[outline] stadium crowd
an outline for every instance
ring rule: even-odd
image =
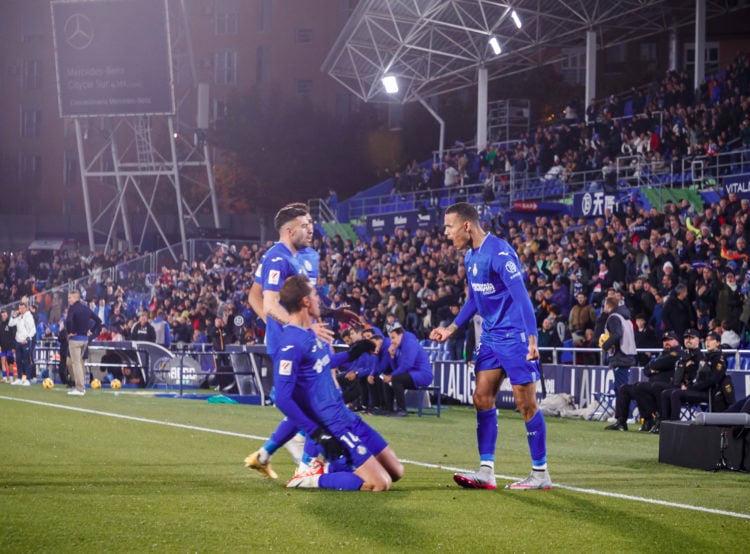
[[[617,97],[613,95],[602,101],[593,100],[584,113],[569,108],[564,119],[539,126],[530,133],[524,133],[519,140],[504,144],[489,144],[479,153],[459,146],[445,155],[442,166],[436,163],[431,168],[421,167],[415,160],[393,173],[393,193],[426,192],[473,183],[499,183],[499,190],[507,189],[508,182],[524,183],[530,180],[561,181],[579,189],[588,182],[604,179],[607,187],[616,188],[616,167],[618,158],[622,158],[628,175],[637,178],[667,173],[680,174],[696,159],[706,160],[706,174],[715,177],[728,168],[715,169],[718,154],[728,153],[737,146],[750,149],[750,99],[746,93],[750,88],[750,55],[743,52],[737,54],[728,66],[704,81],[697,93],[693,91],[691,76],[685,71],[669,71],[663,79]]]
[[[749,200],[730,195],[711,205],[666,204],[663,211],[645,209],[632,201],[621,211],[588,221],[565,215],[504,220],[487,210],[482,226],[507,239],[519,253],[540,332],[540,346],[554,346],[570,339],[579,346],[595,346],[601,330],[600,312],[604,298],[614,295],[638,325],[642,344],[657,344],[660,333],[696,327],[704,336],[713,330],[722,333],[722,342],[734,347],[742,343],[750,319]],[[40,338],[56,336],[65,314],[65,294],[50,289],[81,277],[80,294],[105,324],[100,339],[129,339],[142,311],[148,312],[160,344],[210,342],[217,318],[232,322],[230,339],[244,343],[262,342],[265,327],[250,307],[247,297],[255,270],[269,245],[220,245],[206,260],[180,261],[152,276],[133,268],[136,252],[82,255],[79,251],[4,253],[0,258],[0,306],[29,298]],[[631,154],[675,164],[684,157],[726,151],[734,141],[750,148],[750,100],[745,93],[750,86],[750,56],[741,52],[724,71],[712,75],[694,96],[686,73],[671,72],[648,90],[632,91],[633,119],[620,119],[623,97],[589,107],[585,120],[546,126],[523,138],[514,148],[503,150],[491,146],[472,158],[469,152],[446,158],[446,174],[437,165],[435,175],[412,162],[396,180],[398,187],[446,187],[466,179],[508,178],[512,172],[544,176],[557,166],[556,178],[605,167],[618,156]],[[353,241],[317,234],[313,246],[320,254],[319,293],[334,308],[345,304],[381,330],[395,320],[423,340],[437,325],[451,318],[464,299],[464,269],[455,267],[456,254],[439,229],[413,231],[398,228],[392,236],[377,236]],[[661,134],[654,133],[656,109],[664,114]],[[332,319],[330,323],[339,336],[345,328]]]
[[[750,201],[730,195],[699,210],[687,203],[667,203],[662,213],[631,204],[621,213],[609,213],[590,222],[564,215],[557,217],[538,216],[532,220],[504,220],[499,216],[485,218],[482,225],[508,240],[515,247],[526,274],[527,288],[537,314],[541,346],[552,346],[572,337],[580,344],[586,343],[586,329],[594,330],[603,299],[614,294],[644,326],[656,332],[675,331],[680,336],[687,327],[696,327],[703,335],[718,329],[726,333],[726,344],[738,346],[750,319],[750,248]],[[320,253],[319,293],[334,308],[346,304],[380,329],[395,320],[422,339],[441,322],[452,318],[451,306],[461,305],[464,297],[462,268],[456,269],[456,253],[438,228],[413,232],[398,228],[392,236],[374,236],[368,241],[315,236],[313,247]],[[101,338],[128,338],[142,309],[159,325],[163,319],[170,331],[159,334],[168,347],[170,341],[189,343],[205,335],[218,315],[229,321],[242,314],[244,323],[233,338],[245,343],[262,341],[264,327],[248,305],[247,293],[265,248],[259,245],[239,248],[222,244],[207,261],[183,262],[176,268],[163,267],[158,277],[132,273],[116,283],[89,277],[81,294],[106,325]],[[19,253],[7,264],[0,265],[4,290],[14,290],[4,301],[23,295],[31,297],[40,321],[39,337],[56,333],[55,324],[64,318],[64,305],[59,297],[38,289],[32,258]],[[338,333],[343,330],[336,321],[330,321]],[[15,278],[10,288],[6,281]]]

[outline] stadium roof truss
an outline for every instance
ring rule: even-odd
[[[696,1],[680,0],[526,0],[508,1],[478,0],[361,0],[347,22],[321,68],[363,101],[407,102],[442,94],[475,85],[478,67],[487,67],[489,80],[518,74],[538,66],[559,62],[563,57],[562,49],[586,46],[586,31],[596,31],[598,47],[608,47],[668,32],[672,29],[695,24]],[[748,7],[748,0],[706,0],[706,19]],[[395,75],[399,84],[399,93],[387,95],[381,81],[385,75]],[[502,47],[502,52],[496,56],[488,42],[495,36]],[[519,29],[510,17],[515,9],[523,26]]]

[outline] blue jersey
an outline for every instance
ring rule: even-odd
[[[482,342],[496,342],[501,339],[513,337],[518,338],[523,342],[527,342],[528,336],[537,335],[534,311],[526,289],[518,258],[512,247],[504,240],[489,234],[478,248],[472,248],[467,251],[464,261],[468,283],[468,299],[453,322],[460,327],[477,312],[482,318]]]
[[[314,331],[287,324],[283,329],[278,354],[274,361],[274,379],[277,405],[286,416],[299,427],[310,434],[323,425],[337,436],[343,435],[358,418],[345,406],[340,392],[335,385],[330,372],[333,354],[328,346],[315,336]]]
[[[419,343],[415,335],[408,331],[404,331],[400,345],[396,350],[392,363],[393,367],[392,375],[397,375],[405,373],[409,373],[413,381],[415,386],[428,386],[433,380],[432,366],[427,353]]]
[[[297,256],[312,286],[316,288],[319,274],[319,261],[320,257],[318,252],[313,247],[307,247],[298,251]]]
[[[297,255],[293,254],[286,244],[282,242],[277,242],[267,251],[255,273],[255,277],[261,285],[263,291],[272,291],[279,292],[285,280],[290,276],[300,274],[307,275]],[[266,323],[266,345],[268,354],[273,357],[277,348],[282,328],[281,324],[269,316]]]

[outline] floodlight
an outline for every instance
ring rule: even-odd
[[[396,94],[399,90],[398,82],[395,76],[391,75],[387,75],[382,78],[382,82],[386,92],[389,94]]]
[[[521,29],[522,25],[521,19],[515,10],[512,10],[511,15],[511,17],[513,21],[518,29]]]
[[[489,41],[489,45],[490,45],[495,55],[499,55],[502,51],[501,45],[496,37],[492,37]]]

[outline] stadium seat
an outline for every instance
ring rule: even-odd
[[[608,392],[599,392],[593,393],[593,397],[596,404],[594,409],[588,419],[590,420],[603,421],[615,414],[615,403],[616,395],[614,389],[614,384],[612,384]]]
[[[419,387],[415,389],[406,391],[407,401],[407,405],[416,404],[411,411],[420,417],[425,416],[434,416],[439,418],[442,409],[440,389],[439,385],[431,385]],[[434,405],[431,401],[430,395],[434,395],[436,400]]]

